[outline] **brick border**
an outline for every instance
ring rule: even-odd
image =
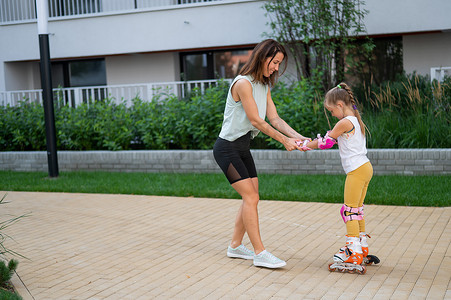
[[[220,171],[214,160],[211,150],[143,150],[139,151],[58,151],[58,157],[59,171],[74,171],[78,170],[99,171],[144,172],[189,173],[216,173]],[[400,174],[405,175],[451,175],[451,149],[368,149],[368,155],[373,165],[376,175]],[[289,152],[281,150],[251,150],[259,173],[286,174],[344,174],[340,162],[338,150],[300,152],[296,151]],[[47,153],[43,151],[37,152],[0,152],[0,170],[27,171],[48,171]]]

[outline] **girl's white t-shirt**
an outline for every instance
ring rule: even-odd
[[[346,174],[357,169],[358,168],[369,161],[367,156],[366,139],[364,135],[362,134],[360,125],[357,118],[353,116],[344,117],[353,123],[354,129],[349,132],[345,133],[338,137],[338,144],[341,161],[344,170]]]
[[[252,125],[245,112],[241,101],[237,102],[233,99],[231,90],[236,81],[243,79],[248,80],[252,86],[252,94],[257,106],[260,118],[265,119],[266,115],[268,86],[260,83],[254,82],[252,77],[248,75],[246,76],[238,75],[233,81],[230,87],[227,98],[224,113],[224,117],[221,131],[218,137],[229,141],[233,141],[237,139],[251,131],[251,138],[254,138],[260,131]]]

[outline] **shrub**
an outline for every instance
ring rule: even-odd
[[[62,106],[55,109],[55,124],[58,134],[58,149],[79,150],[97,150],[101,149],[110,150],[128,150],[134,137],[133,134],[133,120],[127,107],[124,102],[119,104],[114,103],[111,98],[103,101],[97,101],[90,103],[84,103],[80,105],[75,109],[67,106]]]
[[[10,282],[10,280],[18,265],[18,261],[16,260],[12,259],[8,262],[8,266],[4,261],[0,261],[0,299],[11,300],[15,300],[22,299],[19,295],[14,292],[14,289]]]
[[[228,89],[228,83],[224,81],[220,81],[217,85],[207,89],[203,95],[196,89],[191,93],[191,98],[179,100],[178,98],[172,95],[163,101],[157,99],[151,102],[144,102],[139,99],[135,99],[132,107],[136,128],[136,136],[143,145],[145,149],[211,149],[219,133],[221,127],[226,96]]]
[[[203,94],[199,93],[199,91],[194,95],[189,104],[188,110],[189,114],[186,118],[190,119],[193,125],[188,128],[189,135],[192,143],[190,149],[211,149],[213,146],[220,132],[223,120],[223,114],[225,106],[225,100],[227,96],[229,85],[226,81],[220,81],[218,85],[209,89]]]
[[[0,149],[20,151],[28,150],[45,149],[46,145],[45,135],[44,114],[43,107],[37,104],[23,101],[17,106],[13,107],[0,107],[1,114],[0,123]]]
[[[219,133],[222,124],[224,107],[229,86],[227,82],[221,80],[219,84],[208,89],[203,94],[194,89],[187,99],[180,100],[174,95],[159,92],[150,103],[135,97],[129,107],[125,102],[117,104],[111,99],[86,103],[74,108],[62,105],[55,105],[55,119],[57,134],[57,146],[59,150],[117,150],[140,149],[211,149]],[[451,148],[450,120],[451,78],[447,77],[443,83],[430,82],[428,78],[413,74],[398,77],[396,81],[382,83],[381,85],[355,86],[353,89],[362,107],[362,116],[371,133],[368,137],[369,148]],[[324,94],[316,84],[305,79],[291,84],[280,82],[272,89],[272,97],[281,118],[297,131],[307,137],[315,137],[317,133],[324,134],[333,124],[328,124],[323,107]],[[42,106],[24,102],[16,107],[0,107],[0,148],[7,151],[46,150],[45,136],[44,115]],[[259,134],[252,142],[252,147],[264,149],[283,149],[283,145],[263,134]]]

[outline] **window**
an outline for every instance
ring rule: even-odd
[[[56,87],[60,86],[63,87],[97,86],[106,85],[106,76],[105,59],[94,59],[92,60],[86,60],[68,61],[52,63],[53,86]]]
[[[402,74],[403,70],[403,54],[402,39],[399,35],[394,37],[389,37],[371,38],[374,45],[371,56],[371,60],[368,60],[359,55],[358,50],[353,50],[355,55],[352,68],[355,68],[352,73],[357,74],[353,78],[349,75],[347,75],[347,81],[364,82],[368,82],[372,81],[376,84],[380,84],[381,82],[395,79],[397,75]],[[366,42],[366,40],[360,40],[355,43],[358,46]],[[360,49],[359,46],[355,49]]]
[[[233,78],[237,76],[240,70],[248,60],[253,50],[239,50],[237,51],[228,51],[216,52],[214,57],[215,69],[215,73],[221,78]]]
[[[183,67],[184,80],[194,80],[211,79],[215,78],[214,73],[212,66],[213,62],[213,57],[211,52],[209,53],[195,54],[191,54],[184,56],[184,60]]]
[[[242,67],[248,60],[252,51],[251,49],[244,49],[240,50],[227,50],[203,52],[191,53],[182,53],[181,58],[182,80],[200,80],[224,78],[234,78]]]
[[[372,73],[376,80],[376,82],[380,82],[390,80],[394,80],[398,74],[402,74],[403,70],[403,58],[402,37],[388,37],[386,38],[374,38],[375,48],[373,52]]]
[[[106,74],[105,63],[104,58],[100,60],[74,61],[68,64],[69,70],[69,83],[71,87],[89,86],[93,86],[106,85]]]
[[[105,59],[93,59],[91,60],[82,60],[58,62],[52,63],[52,84],[54,88],[65,87],[63,88],[73,87],[106,86],[106,76]],[[88,89],[81,89],[81,96],[84,102],[90,99],[101,100],[106,99],[106,89],[100,88],[91,89],[87,88]],[[65,99],[75,99],[76,95],[74,90],[65,91]]]

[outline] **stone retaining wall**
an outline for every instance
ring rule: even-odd
[[[59,172],[84,170],[91,171],[149,172],[180,173],[216,173],[221,171],[214,160],[211,150],[143,150],[139,151],[58,151],[58,158]],[[440,175],[451,174],[451,149],[368,149],[368,156],[372,163],[376,175],[396,174],[409,175]],[[314,151],[305,152],[295,151],[290,152],[279,150],[251,150],[259,173],[290,174],[344,174],[340,161],[338,150]],[[47,152],[0,152],[0,170],[29,171],[41,171],[48,172]]]

